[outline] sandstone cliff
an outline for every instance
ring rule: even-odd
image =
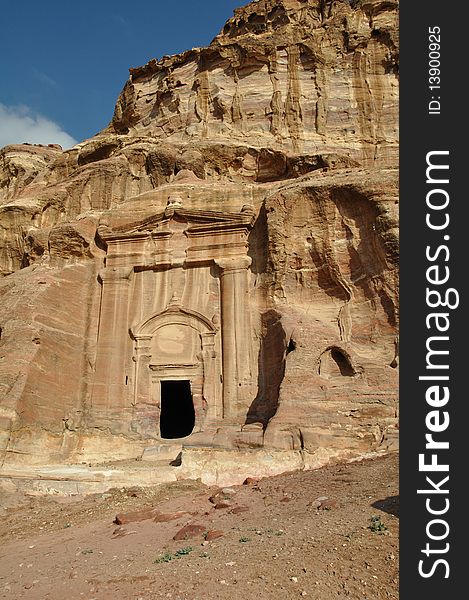
[[[393,445],[397,420],[397,150],[398,146],[397,1],[259,0],[237,10],[208,48],[198,48],[133,69],[118,100],[113,119],[105,131],[65,152],[55,146],[9,146],[0,151],[0,352],[0,452],[5,462],[70,462],[138,456],[144,448],[159,441],[160,392],[152,392],[160,368],[178,369],[176,379],[190,379],[198,416],[190,443],[212,446],[292,450],[364,453]],[[188,331],[187,344],[203,344],[186,360],[158,362],[155,347],[177,348],[176,338]],[[243,273],[228,293],[227,262],[245,257],[246,290]],[[104,293],[110,269],[127,270],[114,297]],[[168,333],[159,340],[157,330],[147,324],[161,316]],[[239,359],[234,366],[227,363],[231,335]],[[105,319],[119,314],[119,324],[105,332]],[[193,364],[194,377],[180,369]],[[143,382],[140,368],[148,371],[148,383]],[[141,350],[151,336],[151,350]],[[111,354],[109,368],[100,363]],[[125,292],[128,304],[119,306]]]

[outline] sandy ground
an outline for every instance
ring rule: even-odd
[[[176,600],[261,600],[305,598],[319,600],[346,598],[361,600],[398,599],[398,473],[397,454],[382,458],[326,467],[316,471],[289,473],[226,490],[213,499],[219,507],[209,500],[218,490],[191,480],[147,489],[133,488],[77,499],[3,497],[0,502],[0,599],[115,600],[165,598]],[[120,526],[113,522],[117,514],[151,509]],[[195,538],[187,535],[177,542],[173,538],[186,524],[199,525]],[[161,513],[176,518],[165,522],[155,522],[154,516]],[[209,542],[205,537],[221,535]]]

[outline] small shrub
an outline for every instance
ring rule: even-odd
[[[174,556],[177,557],[188,555],[189,553],[193,551],[193,548],[191,547],[186,547],[180,549],[175,552]]]
[[[188,554],[193,551],[193,547],[185,547],[178,550],[172,555],[168,550],[164,554],[157,558],[154,562],[155,564],[166,563],[179,558]]]
[[[376,533],[384,533],[388,531],[388,530],[386,526],[382,521],[380,516],[375,516],[371,517],[371,523],[368,528],[373,532]]]
[[[170,562],[172,559],[173,561],[173,555],[169,552],[167,552],[161,556],[154,561],[155,564]]]

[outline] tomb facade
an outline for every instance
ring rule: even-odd
[[[180,200],[171,198],[164,211],[140,222],[112,229],[102,222],[97,232],[106,249],[105,266],[100,270],[101,296],[95,372],[90,413],[92,423],[107,423],[113,414],[119,419],[121,432],[133,432],[145,438],[162,438],[160,422],[165,382],[187,382],[195,416],[193,433],[216,429],[224,424],[243,423],[257,391],[252,369],[251,310],[248,289],[248,272],[251,262],[248,252],[248,236],[254,222],[255,209],[247,204],[237,213],[185,209]],[[175,395],[171,401],[177,403],[178,399]]]

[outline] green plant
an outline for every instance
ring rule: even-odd
[[[167,552],[155,560],[154,563],[157,564],[161,563],[170,562],[172,559],[173,561],[173,555],[169,552],[167,550]]]
[[[185,547],[178,550],[172,555],[168,550],[164,554],[157,558],[154,562],[155,564],[166,563],[179,558],[188,554],[193,551],[193,547]]]
[[[189,553],[193,551],[193,548],[191,547],[186,547],[180,549],[175,552],[174,556],[177,557],[188,555]]]
[[[250,538],[242,536],[239,540],[240,543],[246,543],[250,541],[251,541]]]
[[[377,533],[384,533],[388,531],[387,527],[386,526],[382,521],[380,516],[375,516],[371,517],[371,523],[368,527],[372,532]]]
[[[276,536],[281,536],[286,535],[285,531],[281,530],[277,530],[279,531],[275,531],[274,534]]]

